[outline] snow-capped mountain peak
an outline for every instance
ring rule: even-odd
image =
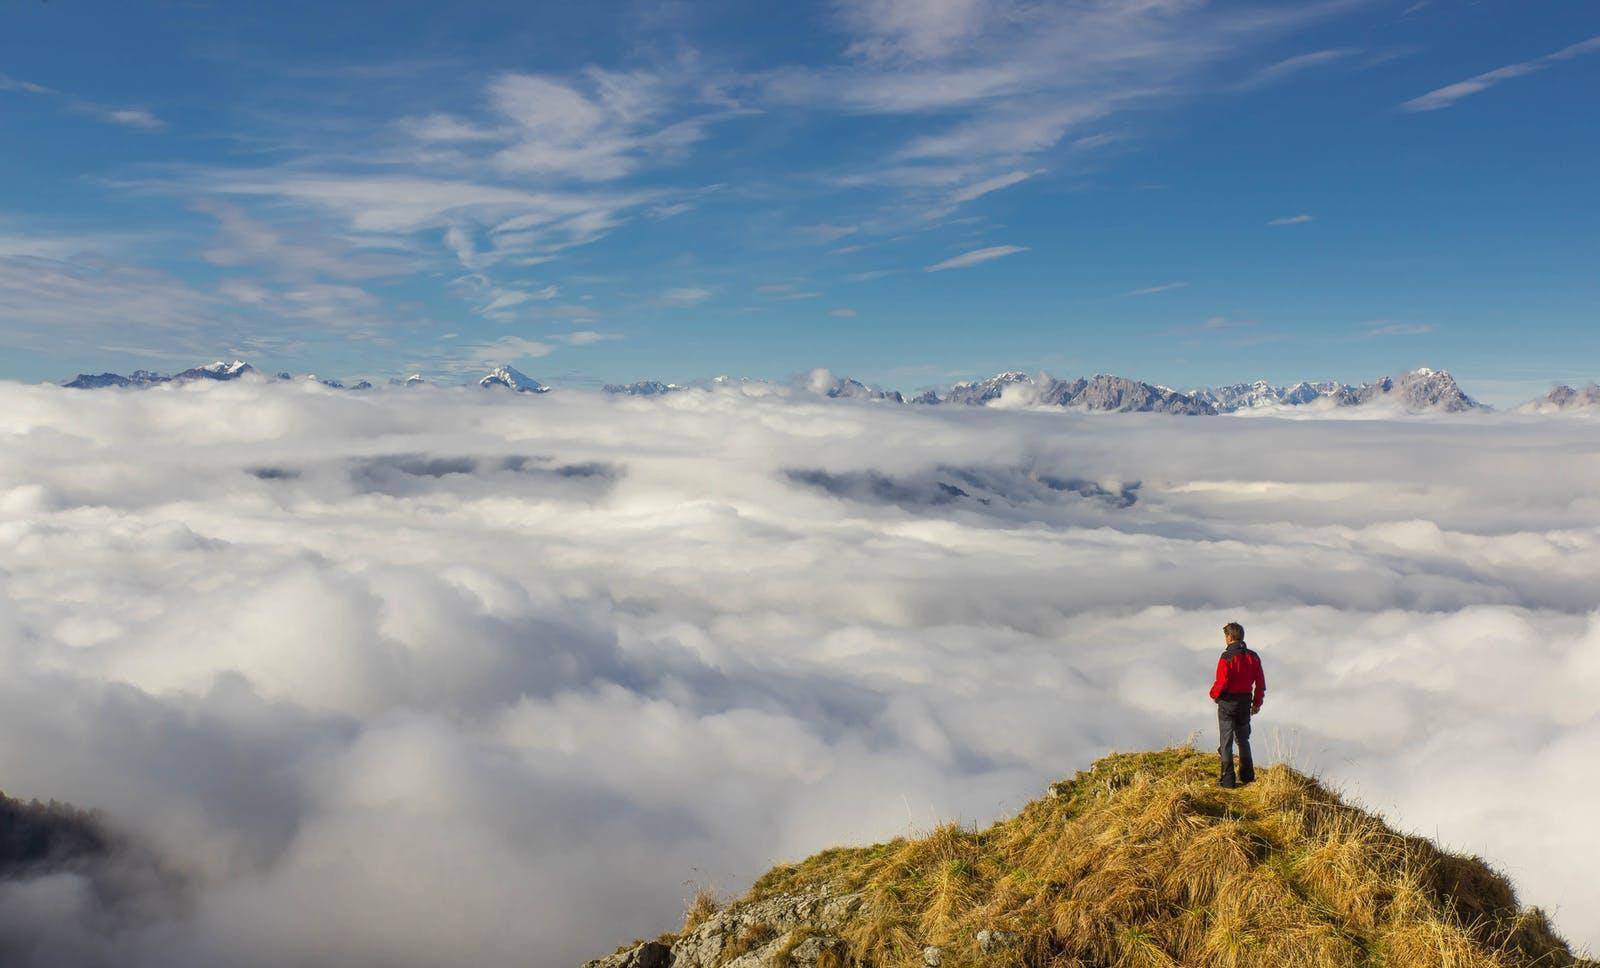
[[[231,362],[227,362],[220,360],[195,368],[222,378],[230,378],[235,377],[253,368],[242,360],[236,359]]]
[[[549,388],[508,365],[500,365],[486,374],[478,381],[478,385],[485,388],[504,387],[520,392],[546,393]]]

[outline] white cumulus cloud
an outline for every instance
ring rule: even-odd
[[[85,872],[11,879],[0,887],[0,924],[21,966],[565,965],[675,926],[687,879],[738,889],[777,860],[907,832],[907,818],[993,819],[1109,750],[1149,747],[1215,728],[1206,690],[1225,621],[1239,619],[1266,663],[1270,692],[1256,733],[1263,760],[1287,751],[1408,828],[1492,860],[1577,943],[1600,943],[1591,865],[1600,848],[1590,805],[1600,798],[1600,623],[1592,588],[1600,563],[1600,503],[1591,484],[1600,449],[1589,422],[1512,416],[1316,421],[1052,413],[825,399],[799,388],[733,383],[646,400],[564,390],[536,397],[439,386],[337,394],[315,384],[243,379],[130,392],[0,384],[0,769],[8,794],[96,807],[168,873],[97,893]]]

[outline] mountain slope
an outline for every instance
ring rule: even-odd
[[[717,912],[697,904],[682,933],[626,947],[589,968],[800,968],[1119,965],[1182,966],[1457,966],[1471,968],[1595,965],[1575,958],[1537,909],[1519,908],[1511,885],[1481,860],[1445,852],[1426,840],[1400,834],[1288,766],[1272,766],[1247,788],[1225,792],[1214,785],[1215,756],[1184,748],[1108,756],[1009,818],[979,832],[947,824],[921,839],[831,850],[767,872],[744,898]]]

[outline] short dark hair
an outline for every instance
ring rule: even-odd
[[[1224,633],[1231,639],[1243,640],[1244,636],[1244,629],[1242,625],[1237,622],[1230,622],[1223,627]]]

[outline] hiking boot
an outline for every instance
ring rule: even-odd
[[[1239,784],[1232,778],[1222,778],[1219,782],[1219,787],[1226,789],[1235,789]]]

